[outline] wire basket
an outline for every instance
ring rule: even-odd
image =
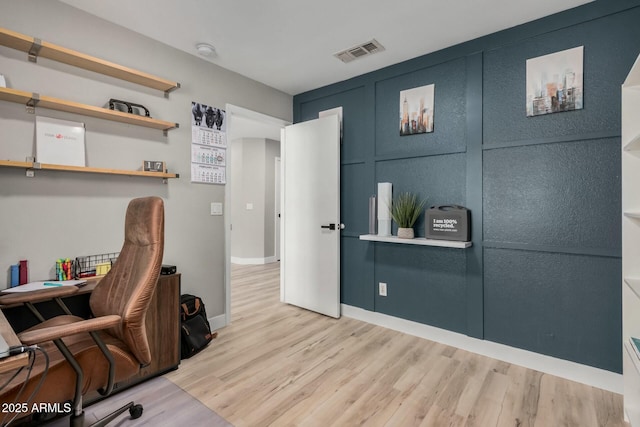
[[[96,255],[82,256],[75,258],[74,274],[76,279],[103,275],[107,273],[111,266],[119,256],[119,252],[109,253]]]

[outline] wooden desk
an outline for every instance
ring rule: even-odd
[[[180,361],[180,314],[181,274],[161,275],[147,312],[145,323],[152,356],[151,364],[140,370],[139,374],[127,380],[114,385],[114,390],[125,388],[150,378],[178,368]],[[7,305],[3,307],[5,316],[1,318],[15,339],[11,343],[8,335],[2,334],[10,345],[19,345],[20,343],[13,330],[19,332],[38,323],[34,316],[22,305]],[[86,318],[90,315],[89,304],[89,298],[99,279],[89,278],[88,283],[71,296],[64,298],[64,302],[75,315]],[[58,306],[49,300],[34,304],[45,318],[63,314]],[[84,398],[87,403],[98,399],[99,395],[95,393]],[[25,364],[29,359],[25,353],[25,360]]]
[[[28,355],[26,352],[21,354],[7,357],[0,360],[0,373],[7,372],[28,365],[29,361]],[[22,344],[21,343],[3,313],[0,310],[0,332],[10,347]]]

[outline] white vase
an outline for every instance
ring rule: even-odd
[[[414,237],[414,229],[412,228],[403,228],[399,227],[398,229],[398,233],[397,234],[398,238],[411,239],[415,238]]]

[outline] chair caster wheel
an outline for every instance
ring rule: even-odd
[[[129,412],[132,419],[136,419],[142,416],[143,410],[143,406],[139,404],[136,404],[129,408]]]

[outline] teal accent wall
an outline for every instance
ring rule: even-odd
[[[621,205],[620,184],[620,87],[640,50],[640,0],[600,1],[576,8],[294,97],[294,122],[316,119],[318,112],[342,105],[344,133],[341,156],[341,217],[346,226],[341,238],[341,301],[345,304],[612,371],[621,372]],[[393,182],[394,192],[412,191],[428,199],[428,204],[462,204],[472,211],[472,247],[464,250],[360,241],[357,236],[368,233],[368,199],[383,181]],[[525,117],[526,59],[584,45],[584,109],[536,117]],[[399,137],[399,91],[433,83],[435,87],[434,133]],[[388,297],[377,296],[377,282],[388,283]],[[417,234],[424,237],[424,217],[416,225]]]

